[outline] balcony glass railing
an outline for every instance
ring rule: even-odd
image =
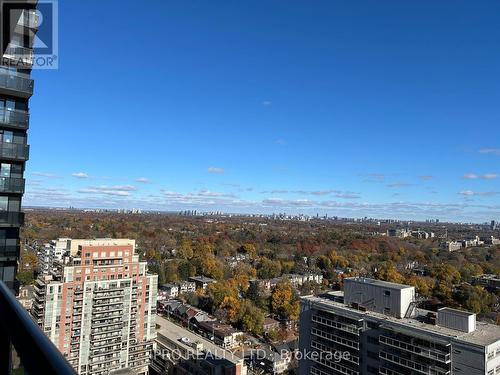
[[[16,160],[25,161],[29,158],[29,146],[24,144],[20,144],[4,142],[0,142],[0,158],[8,159],[12,159]]]
[[[11,374],[11,347],[13,345],[27,373],[32,374],[76,375],[75,371],[64,358],[55,346],[33,321],[27,312],[18,302],[5,285],[0,281],[0,374]]]
[[[419,346],[410,344],[397,339],[382,335],[379,337],[379,341],[384,344],[410,352],[424,357],[440,361],[448,364],[451,360],[451,353],[444,353],[434,349]]]
[[[3,62],[7,64],[7,60],[10,60],[10,66],[19,67],[29,67],[33,65],[34,57],[33,49],[20,46],[10,43],[5,50],[3,57]]]
[[[29,113],[26,111],[17,110],[4,108],[0,108],[0,126],[7,126],[15,128],[24,130],[28,128],[29,124]]]
[[[13,226],[22,226],[24,223],[24,212],[18,212],[0,211],[0,225],[4,225],[7,224]]]
[[[0,69],[0,88],[5,89],[22,92],[30,95],[33,93],[34,81],[28,77],[20,74],[15,73],[6,69]]]
[[[0,192],[9,193],[24,193],[25,184],[25,180],[21,178],[1,177],[0,178]]]

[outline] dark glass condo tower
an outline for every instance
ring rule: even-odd
[[[29,125],[29,107],[28,102],[33,92],[33,81],[30,77],[33,60],[33,52],[31,47],[38,24],[38,19],[35,11],[36,1],[19,1],[15,3],[5,0],[0,0],[1,10],[1,29],[2,37],[0,69],[0,280],[4,281],[8,287],[17,292],[17,284],[15,280],[20,252],[20,228],[24,223],[24,214],[21,210],[21,201],[25,188],[24,172],[29,153],[29,147],[27,143],[27,132]]]

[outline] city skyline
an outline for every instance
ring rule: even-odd
[[[498,4],[491,2],[480,4],[445,2],[434,4],[404,2],[350,4],[319,2],[313,9],[306,4],[255,2],[237,7],[227,2],[218,7],[196,2],[171,2],[155,5],[155,12],[134,7],[134,3],[119,4],[119,18],[107,17],[117,9],[112,1],[92,8],[78,2],[60,2],[60,14],[80,13],[84,23],[93,20],[93,29],[83,32],[66,17],[60,17],[60,68],[56,71],[34,71],[38,91],[51,94],[34,96],[29,107],[39,126],[30,129],[32,159],[27,168],[27,183],[24,205],[91,208],[127,208],[265,213],[281,212],[361,217],[387,217],[413,220],[435,218],[452,221],[483,222],[500,218],[500,152],[496,80],[500,58],[496,45],[500,34],[497,25]],[[72,46],[92,46],[92,57],[99,56],[99,69],[85,61],[85,50]],[[119,24],[137,22],[138,28],[120,30]],[[120,42],[115,39],[116,29],[121,31]],[[144,57],[138,62],[136,50]]]

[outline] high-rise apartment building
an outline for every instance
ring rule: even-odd
[[[0,280],[4,281],[11,289],[17,289],[15,282],[20,245],[19,240],[19,231],[24,222],[24,215],[21,211],[21,199],[24,192],[25,182],[23,176],[26,162],[29,155],[29,147],[27,143],[27,131],[29,124],[29,107],[28,102],[33,92],[34,83],[30,76],[33,60],[32,46],[34,33],[38,26],[38,18],[34,8],[37,1],[16,2],[15,6],[6,1],[0,0],[1,35],[0,88]]]
[[[299,366],[299,374],[323,375],[338,374],[350,375],[365,374],[400,375],[426,374],[433,375],[462,374],[467,375],[492,375],[500,373],[500,326],[478,322],[474,313],[447,308],[432,312],[417,308],[414,287],[364,278],[347,278],[344,293],[335,292],[322,297],[304,297],[301,302],[299,347],[301,355]]]
[[[62,261],[64,256],[69,256],[69,252],[70,248],[71,240],[70,238],[60,238],[56,240],[53,240],[46,244],[38,251],[38,269],[40,273],[48,275],[53,271],[54,267],[58,265]]]
[[[64,264],[60,263],[57,270],[40,277],[35,284],[35,296],[31,312],[39,325],[78,372],[83,375],[107,375],[116,370],[127,368],[141,375],[147,374],[152,341],[156,337],[155,322],[157,295],[157,275],[147,274],[147,262],[139,262],[139,257],[135,252],[135,241],[123,239],[97,239],[95,240],[70,240],[69,248],[72,253]]]

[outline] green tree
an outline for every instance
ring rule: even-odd
[[[239,324],[244,330],[256,335],[262,334],[263,330],[263,325],[265,318],[264,312],[260,309],[255,306],[248,300],[243,300],[241,304],[239,316]]]
[[[279,261],[275,261],[265,258],[261,258],[261,259],[257,267],[257,277],[261,279],[266,279],[278,277],[281,275],[281,265]]]

